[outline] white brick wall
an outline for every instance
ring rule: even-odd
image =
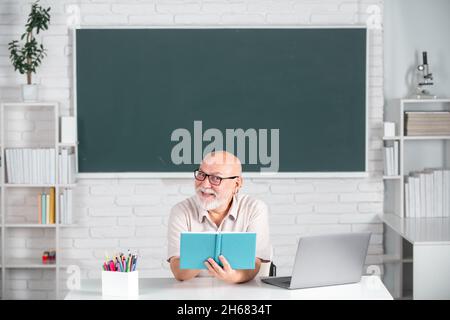
[[[164,25],[317,25],[364,24],[368,18],[367,7],[376,4],[383,12],[383,0],[286,0],[282,1],[252,0],[213,0],[209,1],[191,0],[127,0],[41,0],[42,5],[51,5],[52,22],[49,31],[43,32],[43,38],[48,54],[34,79],[41,84],[41,99],[61,101],[63,115],[68,114],[71,108],[72,40],[66,24],[70,14],[66,13],[72,4],[78,5],[81,14],[80,25],[122,25],[141,26]],[[366,179],[287,179],[283,180],[255,179],[246,180],[242,191],[266,201],[270,207],[271,235],[279,274],[288,274],[292,266],[297,240],[301,234],[368,230],[374,232],[369,251],[368,264],[382,253],[382,225],[377,217],[383,207],[381,134],[383,111],[383,30],[370,30],[369,101],[369,163],[370,177]],[[181,179],[85,179],[80,181],[75,191],[75,221],[79,227],[63,229],[61,233],[61,256],[81,265],[83,277],[99,277],[101,261],[106,250],[111,253],[118,250],[138,249],[143,256],[139,269],[143,277],[170,276],[166,261],[166,232],[169,209],[172,205],[193,193],[192,181]],[[7,43],[22,34],[31,1],[21,0],[2,0],[0,4],[0,101],[20,100],[19,85],[25,82],[24,76],[15,73],[8,60]],[[7,289],[11,298],[53,298],[53,271],[31,270],[8,271]],[[14,251],[17,256],[39,256],[53,234],[53,230],[17,229],[7,235],[9,253]],[[46,120],[31,113],[11,112],[8,116],[9,139],[18,141],[49,133],[49,125]],[[16,222],[33,222],[33,194],[28,190],[20,189],[8,195],[8,220]]]

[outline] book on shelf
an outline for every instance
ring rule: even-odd
[[[413,173],[411,177],[411,180],[413,184],[413,193],[409,197],[414,199],[413,203],[414,207],[414,214],[417,218],[421,217],[421,211],[420,213],[421,206],[420,187],[420,177],[417,173]]]
[[[42,197],[40,194],[38,197],[38,224],[42,224],[42,217],[43,219],[42,210],[42,205],[43,205],[42,201]]]
[[[450,135],[450,112],[446,111],[431,112],[427,111],[420,111],[418,112],[405,112],[405,136],[410,136]]]
[[[384,168],[385,176],[397,176],[400,174],[399,165],[399,143],[398,141],[394,141],[394,146],[390,146],[384,147]]]
[[[410,176],[408,177],[409,197],[409,207],[410,217],[416,217],[415,202],[416,202],[415,193],[415,177]]]
[[[38,204],[38,208],[37,212],[38,216],[38,224],[56,224],[55,214],[56,204],[55,192],[55,188],[51,187],[48,193],[44,192],[40,193],[37,198]]]
[[[411,217],[410,204],[410,185],[409,180],[406,180],[404,188],[405,200],[404,199],[405,215],[407,217]]]
[[[5,149],[6,159],[6,182],[12,184],[55,184],[55,179],[56,165],[55,161],[56,150],[52,148],[39,149],[21,148],[10,148]]]
[[[55,215],[56,204],[55,193],[55,188],[53,187],[51,188],[50,189],[50,193],[49,198],[50,208],[49,213],[50,217],[49,219],[49,223],[54,223],[56,222]]]
[[[58,168],[59,182],[62,184],[70,184],[75,183],[75,176],[76,160],[74,152],[70,153],[68,149],[63,149],[56,160],[56,150],[52,148],[39,149],[21,148],[10,148],[5,150],[6,170],[6,182],[12,184],[56,184],[56,161],[58,161]]]
[[[50,214],[51,209],[49,208],[51,208],[50,195],[48,194],[45,195],[46,199],[46,215],[45,213],[46,220],[46,224],[50,224],[51,223]]]
[[[59,195],[60,199],[59,214],[60,212],[60,220],[62,224],[71,224],[73,223],[73,219],[72,204],[73,193],[71,189],[63,189],[63,192]]]
[[[450,170],[444,170],[443,173],[443,210],[444,216],[450,216]]]
[[[393,165],[394,167],[394,175],[398,176],[400,174],[399,165],[399,141],[394,141],[394,147],[393,151],[394,155],[393,159],[394,161]]]
[[[437,218],[450,217],[450,169],[434,168],[427,168],[423,171],[419,172],[411,172],[409,176],[405,179],[404,189],[405,195],[405,217],[410,218]]]
[[[426,212],[427,208],[427,199],[426,192],[427,188],[426,183],[426,177],[424,172],[420,172],[422,173],[419,173],[419,185],[420,191],[419,196],[421,200],[420,201],[420,208],[419,210],[421,217],[425,217],[427,216]]]
[[[58,154],[59,168],[59,182],[62,184],[71,184],[75,183],[75,177],[76,163],[75,154],[73,153],[69,153],[69,150],[65,148],[61,150],[61,154],[59,156]]]
[[[384,150],[384,172],[385,176],[392,176],[393,174],[393,158],[392,160],[393,155],[392,151],[393,147],[385,147]]]

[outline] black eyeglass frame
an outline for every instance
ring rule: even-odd
[[[214,175],[207,174],[204,172],[198,169],[197,169],[193,171],[194,175],[194,178],[198,181],[203,181],[207,178],[212,185],[218,186],[221,184],[222,180],[232,179],[239,178],[239,176],[226,177],[222,177]],[[214,177],[219,179],[219,183],[217,184],[212,182],[210,177]],[[197,173],[202,172],[200,173],[204,174],[204,178],[203,179],[199,179],[198,180]]]

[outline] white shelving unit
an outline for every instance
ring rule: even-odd
[[[385,273],[384,281],[394,298],[401,299],[450,299],[450,218],[405,218],[405,199],[404,188],[405,180],[410,172],[422,171],[426,168],[450,168],[450,136],[405,136],[404,115],[406,111],[450,111],[450,99],[400,99],[397,104],[397,108],[385,112],[385,121],[395,122],[397,131],[395,137],[383,137],[384,146],[392,146],[394,141],[399,141],[399,176],[383,176],[385,189],[384,214],[381,218],[385,226],[384,242],[386,259],[384,259]]]
[[[55,274],[55,292],[54,296],[59,300],[60,284],[60,269],[64,267],[61,261],[60,248],[60,236],[61,228],[74,226],[60,224],[59,206],[59,194],[65,189],[73,189],[77,184],[59,184],[58,169],[58,155],[62,148],[68,148],[75,153],[76,159],[77,148],[76,144],[59,143],[59,104],[56,102],[36,102],[30,103],[12,102],[12,103],[0,103],[0,126],[1,130],[0,145],[1,163],[0,184],[1,192],[0,203],[1,213],[0,218],[1,234],[1,260],[0,260],[2,292],[1,299],[8,299],[8,270],[20,269],[25,270],[46,269],[53,270]],[[55,184],[18,184],[8,183],[7,178],[5,162],[5,148],[53,148],[58,152],[55,152],[55,161],[56,167],[55,178]],[[36,194],[51,187],[55,187],[55,224],[42,224],[27,222],[19,223],[9,221],[8,216],[7,195],[8,191],[20,192],[21,189],[32,190],[36,190]],[[40,256],[34,256],[25,258],[15,257],[9,254],[8,233],[20,229],[33,229],[54,230],[54,248],[56,252],[56,260],[54,264],[43,264]],[[27,141],[27,139],[23,139],[16,144],[13,139],[8,139],[8,126],[6,117],[10,111],[30,112],[41,112],[51,113],[53,119],[44,119],[44,121],[53,121],[48,139]],[[36,216],[38,211],[36,202]]]

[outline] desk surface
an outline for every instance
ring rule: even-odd
[[[441,244],[450,245],[450,218],[400,218],[399,216],[392,214],[385,214],[380,217],[382,221],[408,241],[413,244]]]
[[[172,278],[143,278],[139,279],[139,295],[138,299],[143,300],[309,300],[313,299],[322,300],[328,299],[345,300],[392,300],[392,297],[381,281],[379,277],[375,276],[364,276],[359,283],[335,286],[294,290],[289,290],[262,283],[258,278],[243,284],[228,284],[214,278],[196,278],[184,282],[180,282]],[[73,300],[78,299],[82,300],[99,299],[119,299],[115,297],[103,297],[101,291],[101,279],[81,280],[81,290],[75,290],[71,291],[66,295],[65,299]]]

